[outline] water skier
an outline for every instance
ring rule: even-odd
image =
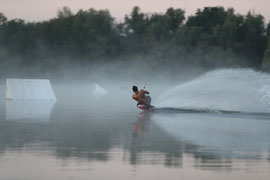
[[[141,89],[139,92],[137,86],[133,86],[132,89],[134,93],[132,96],[132,98],[138,102],[137,105],[139,108],[144,110],[149,109],[154,107],[151,104],[151,97],[148,95],[150,94],[147,90]],[[139,106],[140,105],[142,106]]]

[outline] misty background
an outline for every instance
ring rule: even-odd
[[[165,78],[186,80],[207,71],[222,68],[249,68],[259,71],[270,72],[270,23],[265,21],[262,15],[251,12],[244,15],[235,13],[234,8],[212,7],[206,7],[202,9],[198,9],[195,15],[186,17],[183,9],[168,8],[166,13],[152,13],[142,12],[139,7],[134,7],[132,11],[125,17],[123,22],[117,22],[108,10],[96,10],[92,8],[88,10],[80,10],[74,13],[68,7],[64,7],[57,12],[57,17],[49,20],[38,22],[27,22],[21,19],[14,19],[8,20],[3,13],[0,13],[0,73],[2,78],[47,78],[54,79],[58,78],[71,80],[80,78],[95,81],[106,79],[118,79],[122,80],[137,79],[147,82],[153,79],[158,80]]]

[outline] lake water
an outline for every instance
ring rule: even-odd
[[[182,179],[195,180],[199,179],[240,180],[251,180],[255,179],[268,180],[270,176],[270,112],[244,112],[240,109],[224,109],[229,111],[204,110],[200,112],[194,111],[158,111],[151,113],[144,113],[135,107],[135,103],[130,98],[130,92],[126,89],[122,99],[114,97],[102,99],[90,97],[81,97],[85,92],[72,96],[62,91],[67,87],[56,89],[57,103],[45,102],[5,101],[2,94],[0,106],[0,180],[42,180],[55,179],[60,180],[97,179],[145,179],[149,180],[164,179]]]

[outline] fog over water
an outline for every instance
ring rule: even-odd
[[[269,178],[270,156],[270,148],[269,139],[270,135],[269,92],[269,75],[248,69],[222,69],[208,72],[200,75],[183,75],[177,79],[172,80],[164,78],[155,79],[151,77],[142,80],[138,77],[129,79],[125,77],[118,76],[93,78],[88,77],[82,78],[52,78],[51,81],[57,100],[56,102],[5,101],[5,83],[1,80],[0,127],[0,179],[92,179],[107,179],[111,178],[126,179],[197,179],[202,177],[206,179],[250,179],[259,178],[265,180]],[[131,88],[134,84],[141,88],[145,86],[150,92],[154,105],[161,109],[168,108],[164,111],[143,112],[136,107],[136,102],[131,99],[132,92]],[[95,83],[106,90],[105,94],[94,93]]]

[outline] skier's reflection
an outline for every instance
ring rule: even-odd
[[[144,135],[144,134],[148,133],[150,125],[150,121],[151,113],[147,112],[144,111],[144,112],[139,113],[137,116],[138,120],[137,121],[133,123],[132,127],[132,131],[133,137],[136,137],[140,135]]]

